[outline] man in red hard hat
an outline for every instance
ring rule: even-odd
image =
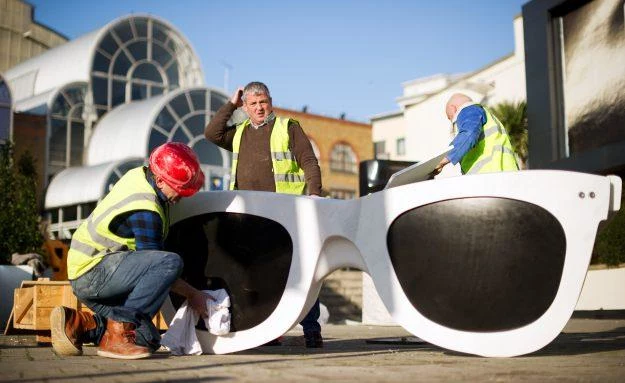
[[[169,142],[154,149],[149,158],[149,166],[132,169],[123,176],[74,233],[68,255],[68,276],[73,290],[78,299],[96,314],[81,312],[62,306],[54,308],[50,317],[53,348],[58,355],[82,355],[82,343],[92,342],[98,346],[97,355],[120,359],[136,359],[149,357],[160,345],[160,335],[151,319],[159,310],[170,290],[187,298],[192,308],[203,316],[207,316],[206,300],[212,298],[178,278],[184,265],[179,255],[163,250],[163,243],[168,231],[169,205],[194,194],[204,185],[204,176],[195,153],[183,143]]]

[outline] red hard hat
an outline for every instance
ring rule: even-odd
[[[193,150],[185,144],[177,142],[167,142],[153,150],[149,158],[149,166],[151,171],[173,189],[182,197],[187,197],[196,193],[204,184],[204,175],[200,167],[199,161]]]

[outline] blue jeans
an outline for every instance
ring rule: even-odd
[[[150,348],[154,352],[160,345],[160,334],[152,322],[152,318],[158,311],[168,295],[170,287],[181,273],[183,266],[183,261],[177,254],[164,251],[150,250],[117,252],[106,255],[101,262],[86,273],[71,282],[74,293],[82,303],[94,311],[97,325],[96,330],[86,335],[84,341],[99,344],[100,340],[106,329],[106,318],[116,321],[136,324],[136,344]]]
[[[318,319],[320,315],[320,309],[319,300],[318,297],[316,301],[313,305],[310,310],[304,318],[300,323],[302,326],[304,332],[316,331],[321,332],[321,327],[319,323],[318,324]]]

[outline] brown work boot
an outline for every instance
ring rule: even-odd
[[[96,328],[96,321],[91,313],[79,311],[63,306],[58,306],[53,309],[50,315],[50,324],[52,345],[54,350],[58,355],[71,356],[82,355],[82,342],[81,338],[84,333]]]
[[[124,322],[118,322],[108,318],[107,321],[107,327],[105,332],[101,339],[97,353],[100,356],[118,359],[138,359],[150,357],[151,353],[147,347],[143,347],[136,344],[135,324]]]

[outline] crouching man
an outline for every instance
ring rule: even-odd
[[[53,309],[50,319],[53,348],[58,355],[82,355],[82,343],[92,342],[98,346],[98,356],[121,359],[137,359],[149,357],[160,345],[160,335],[151,319],[159,310],[170,290],[187,298],[192,308],[203,317],[207,316],[206,300],[212,298],[178,278],[183,268],[182,259],[175,253],[163,251],[163,243],[168,231],[169,206],[181,198],[195,194],[205,182],[196,154],[185,144],[170,142],[158,147],[150,154],[149,167],[140,167],[130,170],[120,179],[87,219],[79,227],[73,236],[68,255],[68,275],[74,293],[95,315],[61,306]]]

